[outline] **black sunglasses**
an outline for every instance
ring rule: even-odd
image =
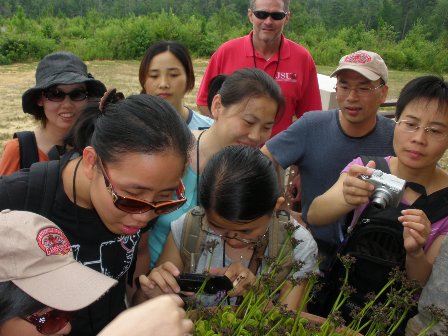
[[[64,101],[65,97],[68,96],[73,101],[82,101],[86,99],[87,99],[88,95],[86,91],[85,90],[77,89],[67,93],[63,91],[56,89],[51,89],[44,91],[43,95],[49,100],[55,102],[60,102]]]
[[[271,12],[255,10],[256,11],[252,11],[256,18],[263,20],[267,19],[269,16],[274,20],[281,20],[285,18],[287,14],[288,13],[282,12]]]

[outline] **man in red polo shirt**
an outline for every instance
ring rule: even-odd
[[[272,136],[287,128],[292,122],[295,115],[298,119],[304,112],[322,109],[315,65],[313,60],[307,49],[283,36],[283,29],[289,18],[289,0],[250,0],[248,12],[248,17],[253,26],[253,30],[249,35],[229,41],[220,46],[211,58],[206,70],[198,92],[197,103],[199,111],[205,115],[210,115],[207,105],[207,97],[210,81],[218,74],[229,74],[240,68],[260,68],[273,77],[281,88],[286,100],[286,108],[280,119],[274,126]]]

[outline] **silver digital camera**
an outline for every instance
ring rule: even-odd
[[[375,188],[370,198],[372,203],[375,207],[383,209],[387,207],[397,207],[399,204],[405,189],[406,181],[395,176],[394,175],[385,173],[380,170],[374,170],[371,176],[365,175],[360,175],[360,179],[368,182],[374,185]]]

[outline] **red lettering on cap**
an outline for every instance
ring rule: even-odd
[[[361,64],[367,63],[372,61],[372,57],[367,54],[358,52],[359,53],[354,53],[346,56],[344,60],[344,62],[349,63],[363,63]]]
[[[70,252],[71,248],[68,240],[64,233],[60,229],[53,227],[49,227],[39,231],[38,235],[37,235],[36,239],[40,248],[45,252],[47,256],[52,255],[64,255]]]

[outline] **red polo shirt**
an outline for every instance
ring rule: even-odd
[[[298,118],[305,112],[322,109],[315,64],[308,50],[302,46],[282,36],[282,42],[280,50],[280,61],[277,68],[279,52],[268,60],[266,60],[256,52],[255,54],[256,62],[256,67],[263,70],[274,78],[281,88],[286,100],[286,108],[282,116],[274,126],[272,136],[287,128],[292,123],[292,119],[294,115]],[[252,37],[252,31],[249,35],[226,42],[218,48],[216,52],[211,57],[200,86],[197,98],[197,105],[202,106],[207,106],[207,94],[210,82],[217,74],[231,74],[236,70],[242,68],[254,68],[254,63],[253,50],[251,41]],[[274,73],[277,67],[276,75]]]

